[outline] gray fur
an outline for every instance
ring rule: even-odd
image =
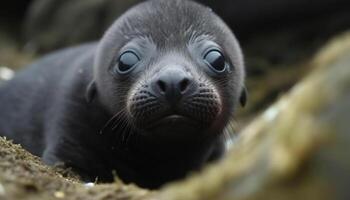
[[[158,187],[166,182],[184,177],[188,172],[199,169],[207,162],[221,156],[224,147],[223,132],[233,114],[244,87],[244,67],[242,54],[237,40],[223,21],[208,8],[191,1],[181,0],[152,0],[140,4],[132,8],[118,19],[98,42],[67,49],[46,56],[17,74],[15,78],[0,86],[0,103],[2,107],[0,115],[0,133],[21,144],[32,153],[42,157],[47,164],[62,162],[80,174],[84,180],[94,181],[97,176],[100,181],[113,181],[112,171],[114,170],[125,182],[133,182],[141,186],[152,188]],[[127,107],[128,97],[141,81],[149,78],[169,62],[185,63],[193,76],[204,78],[214,86],[222,102],[222,113],[207,129],[182,130],[187,134],[182,139],[172,140],[172,136],[161,138],[153,136],[146,130],[134,126],[130,120],[127,112],[119,112]],[[142,54],[142,64],[125,78],[110,74],[110,68],[114,66],[118,55],[129,45],[134,45]],[[229,71],[224,77],[217,77],[204,66],[202,59],[202,48],[210,42],[220,47],[230,66]],[[112,123],[106,123],[114,116]],[[173,128],[169,127],[165,133]]]

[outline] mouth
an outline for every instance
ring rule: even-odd
[[[166,126],[170,127],[174,127],[179,125],[182,126],[190,126],[195,127],[200,126],[200,123],[197,121],[188,117],[181,115],[175,114],[171,114],[173,115],[169,115],[160,118],[151,123],[150,125],[145,128],[150,129],[152,129],[153,128]]]

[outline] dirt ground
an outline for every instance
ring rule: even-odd
[[[73,174],[66,170],[62,170],[58,168],[53,168],[42,164],[39,158],[34,156],[22,149],[20,145],[16,145],[8,141],[4,138],[0,138],[0,155],[1,159],[0,166],[0,200],[24,199],[29,200],[64,199],[80,200],[87,199],[101,200],[118,199],[129,200],[148,199],[152,196],[152,192],[140,189],[133,185],[125,185],[118,181],[111,184],[100,184],[93,186],[88,186],[77,179]]]

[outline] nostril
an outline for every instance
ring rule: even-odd
[[[180,82],[180,91],[183,92],[187,89],[190,83],[189,79],[185,78]]]
[[[157,84],[161,92],[165,93],[167,88],[166,87],[166,83],[164,81],[160,80],[159,81],[158,79]]]

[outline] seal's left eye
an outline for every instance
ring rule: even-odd
[[[118,72],[123,74],[129,72],[140,60],[138,56],[133,52],[132,51],[128,51],[126,52],[125,52],[119,57],[117,69]]]
[[[226,64],[225,59],[221,52],[220,51],[215,49],[216,50],[211,50],[204,56],[204,60],[209,64],[213,71],[214,70],[216,72],[221,72],[225,71],[226,67]]]

